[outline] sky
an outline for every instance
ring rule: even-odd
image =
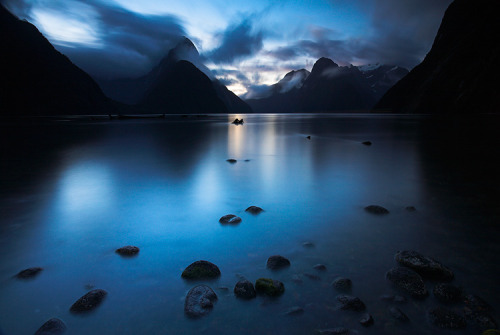
[[[328,57],[340,65],[389,64],[412,68],[421,62],[431,47],[443,15],[451,0],[287,0],[275,1],[253,0],[184,0],[180,1],[148,0],[0,0],[15,15],[34,24],[55,47],[93,77],[108,79],[138,77],[147,73],[185,36],[192,40],[198,49],[206,66],[230,89],[237,94],[250,98],[265,85],[270,85],[280,80],[287,72],[304,68],[310,71],[317,58]]]

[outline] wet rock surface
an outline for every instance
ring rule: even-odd
[[[209,286],[205,285],[200,285],[195,287],[194,287],[187,293],[185,301],[184,310],[186,314],[190,317],[200,317],[209,313],[212,309],[214,304],[218,299],[216,294]]]
[[[466,327],[466,322],[465,318],[450,310],[442,307],[432,308],[428,313],[430,322],[434,325],[441,328],[450,329],[462,329]]]
[[[396,267],[389,270],[386,275],[386,278],[391,282],[398,288],[403,290],[410,294],[412,297],[419,298],[423,298],[427,296],[428,292],[422,279],[420,275],[414,271],[410,269],[401,267]]]
[[[392,306],[389,309],[389,311],[390,315],[400,322],[405,322],[403,323],[409,322],[409,319],[407,315],[400,309],[396,307]]]
[[[21,279],[30,279],[35,277],[44,269],[40,267],[33,267],[31,268],[30,268],[23,270],[16,274],[16,278]]]
[[[107,291],[100,289],[94,289],[83,296],[76,301],[70,308],[70,312],[75,313],[83,313],[91,311],[100,305],[104,299],[107,295]]]
[[[253,283],[247,280],[241,280],[236,283],[234,290],[234,294],[239,298],[246,299],[251,299],[256,297],[256,291],[254,287]]]
[[[284,293],[285,289],[284,285],[282,282],[268,278],[259,278],[256,282],[255,287],[255,291],[256,289],[257,293],[266,295],[271,296],[278,296]]]
[[[350,291],[352,287],[352,282],[349,278],[339,277],[334,280],[331,285],[337,290],[339,291],[346,292]]]
[[[290,261],[286,258],[282,256],[278,255],[273,255],[268,258],[267,262],[266,267],[272,270],[276,270],[285,268],[290,266]]]
[[[34,334],[35,335],[57,335],[62,334],[66,332],[67,328],[64,322],[61,320],[57,318],[52,318],[43,324]]]
[[[367,212],[378,215],[382,215],[389,214],[389,210],[381,206],[377,205],[369,205],[364,208]]]
[[[264,211],[261,207],[255,206],[251,206],[249,207],[244,211],[247,212],[248,212],[252,214],[256,215]]]
[[[182,273],[181,277],[187,279],[210,279],[220,277],[221,273],[218,267],[214,264],[208,261],[203,260],[199,260],[189,265]]]
[[[398,251],[395,256],[395,260],[401,265],[410,268],[425,278],[441,280],[446,281],[453,279],[454,275],[452,271],[437,261],[432,258],[423,255],[416,251]]]
[[[444,283],[440,283],[434,286],[433,292],[434,296],[441,302],[446,303],[451,303],[458,302],[461,300],[462,296],[462,292],[461,288],[458,287],[450,284]]]
[[[116,249],[115,252],[120,255],[128,257],[137,255],[139,253],[140,249],[136,246],[132,246],[128,245],[130,246],[126,246]]]
[[[336,297],[337,300],[340,304],[340,309],[344,310],[361,311],[365,310],[367,308],[366,307],[363,301],[357,297],[352,296],[348,295],[340,295]]]
[[[219,220],[219,222],[222,224],[237,224],[241,222],[242,220],[241,218],[233,214],[229,214],[222,216]]]

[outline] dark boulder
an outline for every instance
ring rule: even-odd
[[[373,214],[380,215],[389,214],[389,210],[381,206],[375,205],[369,205],[364,208],[365,210],[366,211]]]
[[[203,260],[199,260],[189,265],[182,273],[181,277],[187,279],[210,279],[220,277],[221,273],[218,267],[214,264],[210,262]]]
[[[389,311],[391,315],[392,316],[397,320],[401,322],[409,322],[409,319],[407,315],[398,308],[393,306],[389,308]]]
[[[428,313],[430,322],[434,325],[441,328],[450,329],[462,329],[466,328],[466,322],[465,318],[452,311],[442,307],[432,308]]]
[[[359,321],[362,326],[367,327],[368,327],[374,324],[374,320],[372,316],[370,314],[366,313],[365,312]]]
[[[46,322],[36,331],[34,335],[56,335],[63,334],[67,329],[65,323],[61,320],[57,318],[52,318]]]
[[[411,268],[425,278],[448,281],[453,279],[454,275],[452,271],[443,265],[439,262],[429,257],[423,255],[415,251],[398,251],[395,256],[395,260],[401,265]]]
[[[346,295],[341,295],[336,297],[337,301],[341,302],[340,303],[340,309],[344,310],[361,311],[365,310],[367,308],[366,307],[363,301],[362,301],[357,297]]]
[[[222,224],[237,224],[241,222],[242,220],[241,218],[235,215],[231,214],[227,214],[220,218],[219,221]]]
[[[389,270],[386,275],[386,278],[396,286],[396,287],[405,291],[415,298],[423,298],[427,296],[428,292],[422,279],[420,275],[414,271],[410,269],[401,267],[397,267]]]
[[[433,292],[434,295],[440,302],[447,303],[459,302],[461,300],[462,296],[462,292],[461,288],[458,287],[450,284],[444,283],[439,283],[434,287]]]
[[[278,296],[284,293],[285,290],[284,285],[282,282],[268,278],[260,278],[256,281],[255,288],[257,293],[266,295],[271,296]]]
[[[137,255],[138,254],[140,250],[138,247],[128,245],[130,246],[126,246],[116,249],[115,252],[120,255],[128,257]]]
[[[94,309],[102,303],[107,294],[106,290],[98,289],[94,289],[83,296],[74,303],[70,308],[70,312],[75,313],[81,313],[88,312]]]
[[[236,283],[234,290],[234,294],[239,298],[246,299],[251,299],[256,297],[256,292],[254,286],[250,281],[246,280],[241,280]]]
[[[245,211],[255,215],[260,213],[264,210],[263,209],[257,206],[252,206],[248,207]]]
[[[343,292],[347,292],[351,290],[352,286],[352,282],[349,278],[345,278],[341,277],[334,280],[331,285],[337,290]]]
[[[193,287],[187,294],[185,301],[184,310],[187,315],[191,317],[200,317],[209,313],[213,307],[214,303],[218,300],[216,293],[208,286],[204,285],[198,285],[200,286]]]
[[[44,269],[40,267],[32,267],[34,268],[29,268],[21,271],[15,276],[19,279],[30,279],[35,277]]]
[[[273,255],[268,258],[266,267],[272,270],[276,270],[291,266],[290,265],[290,261],[286,258],[282,256],[278,255]]]

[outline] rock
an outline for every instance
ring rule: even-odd
[[[15,276],[19,279],[29,279],[33,278],[39,274],[43,269],[44,268],[38,267],[32,267],[34,268],[29,268],[21,271]]]
[[[70,308],[70,312],[75,313],[81,313],[88,312],[94,309],[102,303],[107,294],[106,290],[98,289],[94,289],[83,296],[74,303]]]
[[[416,210],[417,209],[413,206],[408,206],[404,208],[409,212],[415,212]]]
[[[463,311],[465,312],[467,319],[471,320],[474,324],[476,324],[479,329],[483,330],[497,328],[497,324],[493,318],[490,315],[478,313],[472,314],[468,314],[467,310]]]
[[[366,308],[365,304],[357,297],[346,295],[341,295],[336,297],[337,301],[339,301],[341,305],[340,304],[340,309],[344,310],[361,311],[365,310]]]
[[[220,277],[221,273],[218,267],[214,264],[210,262],[203,260],[199,260],[189,265],[182,273],[181,277],[187,279],[210,279]]]
[[[267,278],[260,278],[256,281],[255,288],[258,294],[264,294],[270,296],[278,296],[284,293],[285,288],[283,283],[277,280],[275,280]]]
[[[326,271],[327,269],[325,265],[321,264],[317,264],[313,266],[313,268],[319,271]]]
[[[462,291],[460,288],[450,284],[442,283],[440,283],[434,286],[433,292],[434,296],[441,302],[446,303],[451,303],[460,301],[462,296]]]
[[[372,325],[373,325],[374,321],[372,316],[370,314],[366,313],[365,312],[359,321],[361,325],[365,326],[363,327],[368,327]]]
[[[466,326],[466,320],[461,316],[452,311],[442,307],[432,308],[428,313],[429,317],[431,323],[436,326],[441,328],[450,329],[464,329]]]
[[[341,277],[334,280],[331,285],[337,290],[339,291],[346,292],[350,291],[352,287],[352,282],[349,278],[345,278]]]
[[[395,256],[395,260],[401,265],[411,268],[425,278],[448,281],[454,278],[453,272],[437,261],[429,257],[423,255],[415,251],[398,251]]]
[[[251,299],[256,297],[256,292],[254,286],[250,281],[246,280],[241,280],[236,283],[234,290],[234,294],[239,298],[246,299]]]
[[[235,159],[227,159],[226,161],[232,164],[236,163],[238,161]]]
[[[284,315],[299,315],[304,313],[304,309],[298,306],[293,306],[295,307],[292,307],[284,313],[286,314]]]
[[[389,214],[389,210],[386,209],[386,208],[376,205],[370,205],[364,208],[365,210],[366,211],[370,213],[380,215]]]
[[[368,141],[364,141],[364,142],[361,143],[368,146],[372,145],[372,142]]]
[[[241,120],[237,118],[231,123],[234,124],[243,124],[244,122],[244,121],[242,118]]]
[[[309,136],[306,137],[309,141],[311,138],[310,134]]]
[[[403,322],[409,322],[409,319],[407,315],[398,308],[393,306],[389,308],[389,311],[391,315],[392,316],[397,320]]]
[[[128,257],[137,255],[138,254],[140,250],[138,247],[128,245],[130,246],[125,246],[115,250],[116,253],[122,256],[128,256]]]
[[[191,317],[200,317],[210,312],[214,304],[218,299],[216,294],[209,286],[205,285],[201,285],[194,287],[187,293],[185,301],[184,310],[187,315]]]
[[[313,274],[305,273],[303,275],[309,278],[309,279],[318,281],[322,279],[318,276]]]
[[[492,307],[480,297],[475,295],[468,295],[464,297],[464,302],[466,306],[467,307],[475,313],[484,313],[492,311]]]
[[[57,318],[52,318],[46,322],[36,331],[34,335],[56,335],[63,334],[67,329],[65,323],[61,320]]]
[[[267,268],[271,269],[272,270],[276,270],[291,266],[290,265],[290,261],[286,258],[282,256],[278,255],[273,255],[275,256],[270,256],[267,261]]]
[[[327,329],[317,330],[318,334],[323,335],[340,335],[349,334],[349,330],[345,328],[341,327],[336,327],[338,328],[333,328]]]
[[[465,317],[470,320],[475,324],[482,330],[498,328],[495,321],[488,313],[492,310],[491,306],[478,296],[474,295],[467,295],[464,300],[465,305],[464,310]]]
[[[412,270],[407,268],[400,267],[396,267],[389,270],[385,277],[397,287],[409,293],[412,297],[419,298],[423,298],[427,296],[428,292],[422,279],[419,274]]]
[[[257,206],[252,206],[248,207],[245,211],[255,215],[260,213],[264,210],[263,209]]]
[[[241,218],[235,215],[231,214],[227,214],[220,218],[219,221],[222,224],[237,224],[241,222],[242,220]]]

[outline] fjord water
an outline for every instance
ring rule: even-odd
[[[1,123],[0,204],[0,330],[5,334],[32,334],[47,320],[56,316],[66,322],[69,334],[310,334],[316,330],[342,326],[362,334],[447,334],[429,324],[425,311],[439,304],[432,294],[426,299],[399,305],[412,322],[400,325],[388,312],[389,304],[379,296],[397,293],[385,279],[385,272],[395,265],[394,255],[397,250],[417,250],[441,261],[455,272],[454,284],[462,286],[465,292],[479,295],[497,309],[492,314],[498,320],[500,246],[498,230],[500,181],[495,163],[499,157],[498,119],[445,121],[419,116],[355,115],[220,115],[191,117],[174,116],[156,120],[113,120],[59,119]],[[376,323],[366,330],[359,323],[360,313],[337,310],[335,297],[339,294],[329,285],[338,275],[353,279],[352,295],[362,298]],[[275,299],[260,297],[246,302],[235,298],[231,290],[242,276],[253,282],[262,276],[281,280],[285,285],[285,294]],[[200,319],[188,319],[183,312],[186,291],[198,284],[207,284],[215,290],[219,298],[210,314]],[[208,260],[218,265],[223,275],[212,281],[184,281],[180,276],[183,269],[196,260]],[[108,295],[101,306],[87,315],[75,316],[68,311],[72,303],[92,288],[107,289]],[[277,272],[266,269],[266,258],[277,253],[290,259],[291,267]],[[33,280],[19,280],[12,277],[19,271],[36,265],[45,269]],[[113,252],[123,245],[137,245],[141,250],[137,257],[123,258]],[[229,213],[242,217],[241,224],[223,227],[218,218]],[[376,216],[362,209],[374,203],[390,209],[390,215]],[[243,211],[253,204],[266,210],[257,217]],[[301,315],[285,315],[294,305],[305,309]],[[476,334],[478,330],[471,325],[455,333]],[[236,117],[245,119],[244,125],[229,124]],[[313,269],[314,264],[326,264],[326,272]],[[462,304],[448,306],[461,312]],[[406,206],[415,206],[416,212],[406,211]],[[234,165],[225,161],[230,158],[238,160]],[[291,280],[296,274],[303,282]],[[435,283],[426,282],[429,291]]]

